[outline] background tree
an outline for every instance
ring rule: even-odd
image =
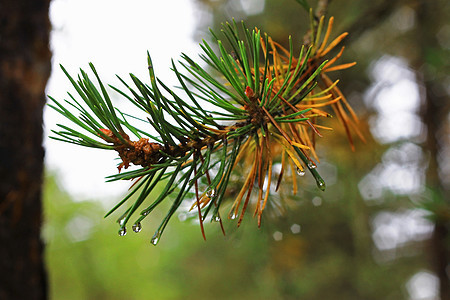
[[[433,270],[439,279],[440,293],[441,299],[450,298],[449,289],[450,283],[447,271],[450,257],[449,214],[450,201],[449,197],[450,181],[449,162],[445,154],[449,148],[449,123],[448,119],[450,106],[449,93],[445,87],[448,83],[449,57],[449,26],[448,17],[450,10],[449,4],[444,1],[414,1],[407,0],[387,1],[381,0],[368,3],[363,1],[317,1],[321,4],[325,4],[326,12],[336,17],[339,21],[337,27],[349,32],[349,37],[343,42],[350,47],[343,54],[343,60],[350,57],[358,62],[357,66],[342,74],[342,89],[349,95],[352,106],[371,121],[371,130],[378,138],[365,146],[360,146],[359,150],[370,154],[365,159],[357,153],[356,168],[347,169],[341,173],[339,178],[345,178],[349,185],[343,184],[350,190],[355,190],[355,194],[344,197],[349,200],[347,219],[356,256],[372,260],[371,250],[374,246],[370,238],[371,219],[384,212],[397,212],[411,208],[425,208],[431,215],[434,222],[434,233],[425,243],[407,244],[399,247],[399,251],[416,247],[414,262],[426,260],[428,265],[421,264],[417,265],[402,255],[394,260],[397,269],[403,271],[424,268]],[[420,90],[420,105],[416,107],[412,115],[422,122],[409,137],[399,137],[392,141],[384,140],[377,133],[375,119],[385,119],[384,124],[379,122],[378,126],[388,128],[387,118],[383,118],[375,98],[383,93],[383,84],[374,85],[370,69],[379,61],[388,57],[394,57],[404,60],[406,69],[411,70],[414,83]],[[420,185],[422,192],[402,192],[394,188],[377,188],[382,178],[376,178],[368,183],[372,190],[379,192],[380,196],[372,196],[379,204],[369,206],[355,189],[355,182],[350,183],[349,176],[359,173],[355,181],[383,166],[382,160],[395,149],[399,149],[402,145],[416,145],[422,148],[421,158],[417,158],[415,154],[404,152],[410,161],[414,160],[427,172],[418,171],[425,178]],[[274,37],[294,32],[304,20],[296,15],[295,11],[289,9],[289,1],[276,1],[266,0],[264,12],[252,13],[245,1],[198,1],[210,9],[213,17],[212,25],[213,29],[229,14],[238,14],[252,24],[264,24],[264,28],[270,28]],[[343,162],[343,154],[330,153],[329,159],[338,159],[339,163],[335,163],[339,170],[348,165]],[[394,100],[384,99],[385,110]],[[396,126],[405,126],[399,120]],[[387,78],[391,77],[389,73],[382,73]],[[283,15],[292,17],[279,18]],[[409,163],[403,160],[404,165]]]
[[[50,73],[49,29],[50,25],[48,16],[49,0],[40,1],[10,0],[0,2],[0,161],[0,273],[0,299],[45,299],[47,295],[46,274],[43,261],[43,245],[41,239],[42,207],[41,196],[44,150],[42,144],[42,114],[45,101],[45,86]]]

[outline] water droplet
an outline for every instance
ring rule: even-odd
[[[157,245],[158,241],[159,242],[160,237],[160,233],[161,232],[157,231],[154,236],[153,236],[151,240],[151,244],[156,245]]]
[[[149,211],[145,211],[141,212],[141,215],[146,216],[149,214]]]
[[[309,161],[308,164],[308,168],[311,169],[315,169],[317,167],[315,163],[311,161]]]
[[[125,236],[127,233],[127,231],[125,227],[121,227],[118,232],[119,235],[121,236]]]
[[[140,222],[138,222],[132,225],[132,230],[136,233],[140,232],[142,230],[142,226]]]
[[[230,213],[229,218],[233,220],[237,218],[237,214],[235,213]]]
[[[323,191],[326,189],[325,181],[321,178],[317,178],[319,179],[316,179],[317,186]]]
[[[210,189],[207,193],[207,195],[210,199],[215,197],[216,193],[215,189],[211,190]]]
[[[121,227],[125,224],[125,218],[123,218],[118,221],[118,222]]]
[[[297,168],[297,174],[300,176],[304,176],[305,175],[305,171],[301,169],[298,167]]]
[[[216,222],[220,222],[221,220],[220,216],[216,215],[218,216],[213,217],[213,220]]]

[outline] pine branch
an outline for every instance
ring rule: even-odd
[[[324,73],[347,68],[354,64],[333,65],[343,52],[328,60],[325,58],[332,48],[341,42],[345,34],[328,43],[333,23],[330,18],[325,35],[320,34],[325,22],[321,17],[310,45],[302,47],[296,55],[291,39],[287,50],[257,29],[249,30],[243,22],[240,27],[235,21],[223,25],[223,41],[212,31],[218,51],[205,41],[200,45],[203,51],[201,58],[207,65],[206,69],[184,54],[178,66],[172,61],[172,69],[178,80],[182,94],[170,88],[157,78],[150,55],[148,54],[149,85],[132,75],[133,88],[120,78],[126,89],[112,88],[145,113],[144,117],[131,116],[114,108],[106,89],[92,64],[90,66],[97,83],[92,82],[84,70],[76,81],[63,69],[82,101],[77,100],[69,94],[71,100],[63,104],[52,98],[50,106],[70,120],[73,126],[59,125],[60,131],[53,131],[55,139],[84,146],[117,151],[121,161],[118,167],[119,173],[108,177],[108,181],[123,180],[135,180],[130,193],[107,213],[106,217],[128,204],[119,219],[119,235],[125,235],[128,222],[136,213],[141,212],[132,227],[136,233],[142,229],[141,223],[155,208],[168,199],[172,201],[169,210],[152,238],[152,244],[157,243],[170,219],[184,201],[191,201],[192,208],[197,210],[203,236],[205,237],[203,223],[207,217],[222,224],[221,208],[229,196],[226,189],[232,182],[232,175],[238,167],[245,171],[244,180],[227,215],[240,225],[248,208],[252,205],[260,227],[263,213],[272,192],[271,183],[276,182],[278,188],[284,174],[292,169],[293,191],[297,190],[295,174],[304,175],[307,169],[321,190],[325,190],[325,184],[316,167],[315,136],[322,136],[319,129],[326,129],[318,121],[331,115],[323,109],[331,107],[347,129],[356,127],[358,120],[335,83]],[[277,175],[272,165],[281,161],[281,172]],[[147,128],[138,128],[130,122],[140,120]],[[161,192],[155,188],[160,181],[166,182]],[[147,133],[151,127],[158,135]],[[138,167],[125,172],[132,164]],[[210,70],[221,75],[215,77]],[[185,73],[178,70],[180,65]],[[150,199],[156,199],[145,205]]]

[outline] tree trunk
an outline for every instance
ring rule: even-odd
[[[40,231],[42,220],[41,188],[43,167],[44,150],[42,144],[42,115],[45,102],[45,88],[51,69],[51,53],[49,49],[49,35],[50,25],[48,16],[50,0],[1,0],[0,5],[0,171],[0,299],[47,299],[46,274],[43,261],[43,244],[40,238]]]

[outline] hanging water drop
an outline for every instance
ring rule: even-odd
[[[211,190],[210,189],[207,193],[208,197],[211,199],[215,197],[216,193],[215,189]]]
[[[151,242],[152,243],[150,244],[157,245],[158,241],[159,241],[159,237],[154,236],[155,237],[152,237]]]
[[[132,225],[132,229],[135,233],[139,233],[142,229],[142,226],[140,222],[136,222],[136,223]]]
[[[320,190],[321,189],[323,192],[326,188],[325,181],[321,178],[317,178],[316,181],[316,183]]]
[[[308,168],[311,169],[315,169],[317,167],[315,163],[314,165],[314,162],[310,161],[308,163]]]
[[[237,218],[237,214],[235,213],[230,213],[229,218],[233,220]]]
[[[305,171],[302,169],[298,167],[297,168],[297,174],[300,176],[304,176],[305,175]]]
[[[125,236],[127,233],[127,231],[125,227],[121,227],[118,232],[119,236]]]
[[[151,244],[155,245],[156,246],[159,241],[160,237],[160,233],[161,235],[160,231],[157,231],[154,235],[151,240]]]
[[[218,215],[214,217],[213,216],[213,220],[216,222],[220,222],[221,220],[220,216]]]
[[[123,218],[118,221],[118,222],[121,227],[125,224],[125,218]]]

